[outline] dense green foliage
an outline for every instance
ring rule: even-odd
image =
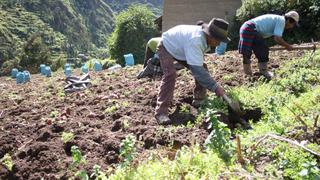
[[[213,111],[210,109],[206,112],[207,114],[206,115],[210,120],[212,128],[212,131],[206,140],[205,145],[206,147],[214,150],[214,152],[218,153],[219,157],[223,159],[226,163],[230,160],[232,144],[229,139],[231,134],[229,129],[226,124],[222,123],[218,120],[218,117],[217,112]]]
[[[124,64],[124,59],[123,55],[130,53],[134,54],[135,63],[143,63],[145,46],[148,40],[154,36],[157,32],[155,25],[153,22],[154,18],[154,14],[145,6],[139,6],[136,5],[129,7],[127,11],[121,12],[116,18],[115,29],[108,41],[109,48],[109,52],[112,59],[116,59],[119,64]]]
[[[249,86],[245,85],[231,89],[231,94],[239,99],[245,109],[260,108],[264,115],[260,121],[256,123],[251,123],[253,130],[236,129],[235,133],[240,136],[241,140],[242,150],[245,161],[243,165],[238,162],[235,147],[236,142],[231,140],[225,142],[227,133],[223,125],[222,125],[215,120],[213,111],[225,110],[225,105],[221,104],[220,100],[214,96],[210,96],[207,104],[202,107],[200,112],[201,116],[205,114],[209,115],[213,128],[214,133],[209,136],[207,140],[209,146],[205,151],[200,149],[197,145],[189,148],[185,147],[178,151],[174,160],[152,158],[146,163],[126,169],[119,169],[108,179],[249,179],[320,179],[320,174],[319,163],[316,156],[298,146],[285,142],[271,138],[265,138],[270,134],[300,142],[307,148],[319,153],[320,149],[319,144],[312,137],[315,133],[314,123],[319,115],[320,107],[320,83],[319,79],[320,75],[320,52],[319,50],[313,58],[309,58],[309,55],[303,58],[294,60],[288,63],[281,69],[276,72],[277,76],[269,82],[259,81],[254,86]],[[221,153],[223,150],[231,155],[229,163],[225,163],[224,158]],[[293,88],[295,82],[300,82],[297,89]],[[224,141],[224,145],[218,145]]]
[[[27,11],[35,13],[40,15],[40,19],[51,26],[54,30],[60,32],[66,36],[68,40],[68,45],[75,48],[80,51],[86,51],[92,48],[92,46],[105,46],[106,35],[112,31],[113,22],[113,18],[112,11],[108,5],[101,0],[93,0],[89,1],[83,0],[70,0],[66,1],[46,0],[33,0],[23,2],[22,5]]]
[[[312,37],[315,41],[320,39],[320,0],[292,0],[288,1],[278,0],[245,0],[240,8],[237,12],[237,14],[234,20],[234,25],[230,32],[233,40],[230,44],[230,48],[236,48],[239,38],[239,30],[242,23],[251,18],[261,15],[269,13],[282,15],[291,10],[295,10],[299,13],[300,17],[300,21],[299,23],[301,26],[290,31],[285,33],[284,37],[287,41],[292,43],[303,42],[309,42]]]
[[[31,56],[36,57],[35,56],[41,57],[36,54],[47,54],[46,57],[60,57],[60,53],[61,54],[65,52],[65,46],[66,40],[65,36],[60,33],[55,31],[51,28],[47,24],[40,20],[38,16],[32,13],[23,10],[17,7],[16,9],[9,9],[5,11],[0,10],[0,40],[1,38],[0,45],[1,46],[0,53],[0,74],[4,75],[9,73],[13,67],[22,68],[20,65],[19,67],[20,59],[24,56],[25,63],[27,59],[27,54],[30,58],[31,53],[36,53]],[[36,51],[30,52],[31,46],[36,45],[30,41],[34,37],[40,37],[34,42],[39,42],[42,47],[38,47],[41,51]],[[43,62],[43,58],[38,61]],[[23,66],[27,65],[23,62],[22,62]]]
[[[41,36],[34,35],[28,40],[24,48],[23,49],[24,54],[23,54],[20,62],[20,66],[24,69],[28,69],[31,73],[36,73],[38,68],[40,65],[41,64],[49,64],[49,59],[50,55],[48,47],[44,44],[42,39]]]
[[[47,63],[47,65],[52,65],[53,70],[57,69],[66,62],[66,56],[75,57],[80,53],[84,53],[101,48],[106,48],[107,38],[108,34],[113,30],[113,13],[109,6],[101,0],[83,1],[66,0],[50,1],[39,0],[21,1],[2,0],[0,3],[0,47],[0,71],[1,75],[5,75],[9,73],[14,66],[22,70],[27,69],[34,72],[35,66],[41,63]],[[30,41],[34,36],[38,37],[35,44]],[[40,47],[31,47],[35,45]]]
[[[44,63],[51,66],[52,69],[55,70],[63,66],[67,57],[75,57],[81,52],[86,53],[101,47],[106,49],[107,37],[112,30],[113,26],[113,13],[109,6],[104,2],[99,0],[87,1],[60,0],[56,1],[33,0],[29,1],[13,1],[5,0],[0,2],[0,41],[1,48],[0,51],[0,75],[7,75],[13,67],[19,68],[21,70],[27,69],[35,74],[39,64]]]
[[[153,12],[159,15],[162,7],[162,0],[125,0],[121,1],[107,0],[32,0],[25,1],[16,0],[0,0],[0,75],[8,75],[13,67],[19,68],[21,70],[27,69],[33,72],[36,68],[35,66],[44,62],[51,66],[53,70],[60,68],[66,62],[66,58],[75,58],[80,54],[84,53],[93,57],[103,59],[108,58],[109,54],[107,47],[108,38],[114,27],[114,12],[119,13],[123,10],[128,8],[129,4],[144,4]],[[41,41],[38,54],[31,54],[36,52],[25,52],[27,45],[30,50],[30,39],[37,35]],[[45,53],[48,60],[41,58]],[[36,63],[27,64],[36,60]]]
[[[139,5],[137,4],[142,4],[147,5],[147,6],[156,16],[160,16],[162,15],[162,11],[161,11],[163,4],[163,0],[103,0],[108,3],[113,10],[114,12],[118,13],[125,9],[126,9],[130,6],[134,4]]]

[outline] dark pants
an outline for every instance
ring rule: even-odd
[[[265,43],[264,38],[256,31],[256,27],[255,26],[252,22],[248,21],[242,25],[240,29],[240,31],[239,50],[240,54],[243,54],[243,63],[246,64],[250,64],[251,62],[250,58],[251,60],[252,51],[253,51],[258,60],[258,62],[268,62],[269,60],[269,48]]]
[[[269,47],[265,44],[264,40],[261,35],[257,35],[253,42],[252,49],[252,50],[257,58],[259,63],[266,62],[270,61],[269,60]],[[243,64],[250,64],[251,62],[251,58],[252,52],[247,51],[242,53],[243,55]]]
[[[177,61],[165,48],[162,44],[161,42],[158,46],[158,52],[160,59],[160,63],[163,73],[163,74],[157,100],[157,105],[155,111],[155,115],[158,115],[163,114],[168,115],[168,111],[169,107],[170,106],[173,99],[175,85],[177,73],[176,75],[176,69],[174,65],[174,61]],[[196,80],[195,82],[196,86],[193,93],[194,93],[194,99],[201,100],[205,98],[206,96],[206,88],[202,87]],[[188,68],[188,65],[183,61],[179,61],[177,62],[181,63],[186,67]],[[204,63],[204,66],[207,70],[207,67]]]
[[[144,63],[144,67],[148,66],[147,65],[148,60],[153,57],[155,53],[148,47],[146,47],[145,54]]]

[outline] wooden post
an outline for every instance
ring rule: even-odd
[[[241,144],[239,135],[236,136],[237,146],[237,154],[238,160],[242,165],[245,164],[245,161],[242,156],[241,149]]]

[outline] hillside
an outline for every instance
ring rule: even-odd
[[[274,141],[268,141],[259,145],[251,156],[246,153],[257,139],[265,133],[276,133],[308,144],[315,149],[320,149],[313,142],[319,143],[320,137],[317,129],[304,131],[299,121],[295,121],[291,112],[286,109],[286,114],[275,113],[283,106],[277,99],[287,103],[288,107],[293,108],[292,100],[305,97],[304,103],[311,102],[319,103],[319,83],[313,78],[319,78],[319,72],[312,63],[319,63],[319,54],[301,67],[292,63],[306,55],[306,51],[288,52],[284,51],[271,53],[270,69],[278,72],[275,83],[268,83],[260,80],[257,72],[252,78],[245,77],[241,71],[240,55],[235,51],[219,57],[214,61],[207,60],[209,70],[217,81],[227,89],[243,88],[238,94],[240,99],[246,106],[244,120],[255,119],[250,123],[253,129],[249,130],[242,129],[231,120],[233,116],[223,103],[217,104],[217,98],[210,94],[207,106],[197,109],[191,106],[193,81],[189,71],[184,69],[179,71],[171,114],[174,124],[167,126],[158,125],[153,116],[157,93],[161,81],[146,79],[136,80],[135,75],[141,70],[141,65],[116,71],[106,70],[96,73],[90,72],[92,87],[75,93],[64,93],[65,77],[62,71],[58,71],[50,78],[37,75],[32,75],[30,83],[16,85],[15,80],[8,77],[0,78],[0,144],[0,179],[67,179],[85,172],[89,175],[94,173],[93,167],[102,167],[95,176],[106,174],[112,179],[164,179],[209,179],[242,177],[247,180],[253,177],[260,179],[271,179],[295,176],[286,174],[287,170],[298,171],[307,158],[314,164],[313,156],[293,146],[275,144]],[[204,115],[206,111],[216,112],[220,121],[225,122],[234,133],[242,136],[244,158],[253,158],[242,167],[235,159],[226,164],[215,150],[204,151],[204,142],[215,127],[209,123]],[[318,105],[311,106],[303,112],[296,108],[294,112],[310,126],[314,112],[319,112]],[[304,82],[294,81],[300,78],[300,69],[304,70]],[[269,97],[273,97],[276,104],[267,105]],[[227,138],[222,147],[235,141]],[[290,151],[291,154],[282,155],[277,153]],[[287,166],[278,167],[279,160]],[[131,163],[131,168],[120,168]],[[303,89],[290,89],[293,87],[300,87]],[[310,136],[316,139],[309,142]],[[219,136],[218,142],[224,138]],[[256,62],[253,69],[257,70]],[[134,160],[130,163],[132,154]],[[282,159],[291,157],[296,159]],[[291,66],[295,67],[293,73]],[[197,149],[196,144],[202,148]],[[303,66],[313,67],[308,69]],[[230,146],[231,150],[236,146]],[[315,94],[318,98],[314,99]]]
[[[147,5],[152,11],[156,16],[158,16],[162,15],[163,1],[164,0],[104,0],[106,3],[110,5],[110,6],[114,11],[114,12],[118,13],[124,9],[125,9],[131,5],[134,4],[140,4]]]
[[[42,42],[39,46],[50,49],[46,52],[50,61],[58,61],[65,62],[66,57],[77,57],[78,53],[98,52],[98,49],[105,51],[107,44],[107,39],[109,35],[113,30],[114,26],[114,12],[118,12],[127,8],[129,4],[137,1],[126,1],[120,5],[118,1],[96,0],[30,0],[26,1],[12,0],[1,0],[0,5],[0,75],[6,75],[10,72],[11,68],[16,67],[22,57],[26,57],[24,47],[32,45],[32,38],[39,37]],[[161,1],[139,1],[139,3],[146,3],[154,9],[161,8]]]

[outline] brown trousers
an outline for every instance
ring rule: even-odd
[[[168,111],[169,107],[170,106],[173,99],[175,84],[177,75],[176,74],[176,69],[174,65],[174,61],[177,61],[189,69],[189,68],[186,62],[177,60],[168,52],[167,51],[161,42],[158,46],[158,52],[160,60],[160,64],[163,72],[163,74],[157,100],[157,105],[155,111],[155,115],[158,115],[163,114],[168,115]],[[206,96],[206,88],[202,87],[195,79],[195,88],[193,92],[194,98],[196,100],[202,100],[207,97]],[[207,67],[205,63],[204,67],[207,71]]]

